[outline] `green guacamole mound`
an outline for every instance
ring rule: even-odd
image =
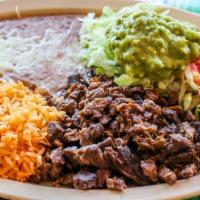
[[[199,55],[200,45],[200,33],[190,27],[182,24],[170,17],[158,14],[153,11],[148,10],[144,11],[140,11],[117,19],[114,24],[109,26],[106,33],[106,37],[108,41],[110,50],[111,50],[119,66],[122,67],[122,72],[132,77],[141,79],[147,77],[154,81],[160,81],[170,77],[174,71],[175,72],[185,68],[186,64],[193,58],[197,57]]]
[[[145,9],[140,9],[136,9],[130,12],[130,9],[125,9],[116,13],[107,10],[107,14],[103,14],[100,18],[95,18],[87,24],[88,32],[83,38],[87,38],[87,45],[85,45],[87,52],[86,60],[101,73],[109,74],[115,77],[115,82],[119,85],[125,85],[142,84],[148,86],[156,83],[160,88],[164,89],[172,77],[180,74],[180,73],[192,59],[200,55],[200,32],[192,24],[180,22],[167,15],[166,13],[158,12],[154,9],[149,8]],[[97,39],[95,36],[91,37],[93,33],[96,33]]]

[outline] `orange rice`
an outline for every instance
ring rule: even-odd
[[[42,162],[42,155],[45,150],[44,146],[42,144],[46,142],[47,128],[47,124],[51,121],[56,120],[60,117],[61,113],[57,111],[55,107],[48,106],[46,101],[44,97],[38,92],[34,92],[32,91],[21,83],[6,82],[2,81],[0,84],[0,178],[6,178],[19,181],[26,181],[29,176],[32,175],[41,164]]]

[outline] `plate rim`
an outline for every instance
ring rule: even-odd
[[[111,199],[120,200],[127,200],[131,197],[136,196],[136,192],[139,194],[146,191],[146,195],[150,194],[155,196],[146,196],[148,200],[165,199],[173,199],[188,198],[200,194],[200,175],[196,175],[196,176],[189,179],[183,180],[178,181],[175,185],[171,186],[164,184],[160,184],[149,186],[135,187],[126,189],[124,192],[120,193],[107,190],[96,190],[82,191],[74,189],[62,188],[56,188],[47,186],[37,185],[29,183],[22,183],[10,180],[4,179],[0,179],[0,196],[5,198],[18,199],[39,199],[46,200],[44,199],[52,200],[54,199],[55,191],[57,199],[61,200],[66,198],[66,195],[73,194],[70,198],[72,200],[90,200],[95,198],[97,193],[101,193],[101,197],[98,197],[98,200],[108,200],[106,199],[113,200]],[[98,12],[100,8],[106,5],[114,6],[115,10],[123,5],[134,4],[143,1],[127,0],[118,0],[117,5],[115,0],[68,0],[0,0],[0,19],[9,19],[15,17],[19,17],[16,13],[17,9],[23,17],[29,15],[37,15],[60,14],[71,14],[73,13],[82,14],[89,10],[94,12]],[[167,6],[172,14],[177,15],[179,12],[179,17],[187,19],[191,18],[192,23],[194,23],[200,27],[200,15]],[[145,199],[140,194],[137,199]],[[179,193],[183,188],[185,192]],[[41,195],[39,194],[43,195],[41,199],[37,197]],[[188,186],[191,188],[188,191]],[[76,11],[82,11],[79,13]],[[32,187],[33,191],[30,191]],[[169,193],[171,195],[169,198]]]

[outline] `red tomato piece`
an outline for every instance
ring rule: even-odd
[[[188,65],[188,66],[192,73],[194,82],[199,85],[200,85],[200,58],[198,58],[193,61],[193,62]]]

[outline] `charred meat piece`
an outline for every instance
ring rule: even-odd
[[[50,159],[53,165],[62,165],[66,162],[65,161],[63,153],[63,148],[61,147],[58,148],[53,150],[50,155]]]
[[[107,97],[103,98],[97,98],[85,105],[83,109],[80,113],[81,115],[85,116],[89,115],[90,116],[94,115],[93,117],[96,118],[101,117],[101,114],[100,116],[96,116],[95,113],[96,115],[95,111],[103,112],[105,108],[109,106],[111,104],[112,100],[112,98],[110,97]]]
[[[193,163],[191,164],[189,164],[184,167],[180,172],[180,177],[183,178],[188,178],[193,176],[197,174],[197,166]]]
[[[157,180],[157,175],[158,177],[157,171],[157,167],[155,162],[156,161],[152,159],[149,159],[141,161],[141,167],[145,176],[147,176],[152,182],[156,182]]]
[[[134,136],[135,135],[138,133],[142,134],[143,133],[151,133],[149,134],[154,133],[157,131],[157,127],[158,126],[147,123],[143,123],[145,124],[134,124],[132,128],[131,128],[129,132],[130,132],[130,134]]]
[[[54,99],[48,95],[48,101],[52,101],[54,106],[63,111],[64,115],[59,122],[51,122],[48,126],[48,141],[45,143],[46,151],[43,157],[43,163],[36,173],[30,177],[30,180],[37,182],[42,181],[53,181],[56,186],[62,185],[79,189],[105,188],[117,190],[121,191],[127,187],[125,183],[137,185],[147,185],[163,182],[171,184],[175,183],[177,179],[187,178],[195,175],[199,173],[200,159],[200,123],[191,112],[186,112],[179,106],[173,104],[171,100],[161,96],[156,92],[149,89],[145,89],[141,86],[125,87],[119,87],[110,79],[104,76],[94,76],[92,71],[69,78],[70,86],[60,92],[58,98]]]
[[[59,166],[48,163],[44,163],[42,166],[41,172],[42,178],[42,180],[56,180],[59,176],[60,178],[60,176],[62,172],[62,166]]]
[[[188,149],[191,145],[191,144],[190,140],[189,140],[181,135],[179,134],[174,134],[170,135],[170,140],[169,144],[166,149],[167,152],[171,153],[175,153],[182,150]]]
[[[136,174],[134,170],[134,163],[130,161],[132,161],[132,156],[130,150],[129,151],[128,147],[125,147],[118,152],[114,151],[112,148],[109,147],[105,148],[104,155],[107,161],[112,168],[116,170],[122,174],[126,177],[134,181],[136,184],[141,185],[145,185],[147,184],[145,180],[140,179]]]
[[[106,183],[108,189],[112,190],[123,191],[126,187],[127,189],[127,187],[123,179],[117,178],[107,178]]]
[[[60,186],[60,185],[64,186],[68,186],[69,187],[70,185],[70,188],[73,184],[73,179],[74,173],[70,173],[66,174],[63,176],[57,179],[54,183],[55,186]]]
[[[103,149],[108,146],[110,146],[114,148],[116,147],[114,142],[112,138],[110,137],[107,138],[101,142],[100,141],[97,145],[99,146],[99,148]]]
[[[99,123],[95,124],[92,124],[87,128],[84,129],[84,133],[82,133],[88,135],[89,139],[92,143],[94,143],[100,138],[103,136],[104,127]]]
[[[111,176],[111,171],[107,169],[100,169],[98,170],[97,171],[97,175],[98,183],[98,187],[102,188],[105,184],[107,179]]]
[[[157,115],[161,114],[161,107],[154,102],[154,101],[147,99],[145,101],[144,99],[143,105],[144,109],[155,114],[159,114]]]
[[[48,125],[48,137],[47,135],[49,142],[50,140],[50,142],[55,140],[56,139],[60,139],[62,136],[64,132],[64,130],[61,125],[60,122],[54,121],[56,122],[50,122]]]
[[[77,156],[74,157],[77,162],[81,165],[88,165],[95,166],[101,168],[106,168],[107,166],[107,164],[104,158],[103,153],[99,147],[95,144],[91,145],[89,145],[81,148],[77,150]]]
[[[76,168],[78,164],[75,158],[77,155],[77,151],[78,147],[74,146],[70,147],[66,147],[63,151],[64,156],[65,156],[72,166],[72,168]]]
[[[60,141],[62,140],[56,139],[52,142],[53,146],[58,147],[63,147],[63,143]]]
[[[187,122],[184,122],[180,124],[179,127],[179,133],[183,135],[185,135],[183,136],[192,142],[194,138],[195,130],[192,126],[189,126],[191,125]]]
[[[192,162],[195,162],[196,158],[195,152],[193,150],[191,151],[186,151],[183,153],[181,153],[174,155],[169,156],[165,161],[166,164],[173,167],[177,165],[178,164],[188,164]]]
[[[195,121],[196,119],[195,115],[192,115],[194,114],[190,111],[188,111],[185,116],[185,121]]]
[[[95,188],[97,188],[97,178],[96,174],[92,173],[88,171],[84,171],[84,170],[79,172],[73,176],[73,184],[74,188],[79,189],[85,190]]]
[[[86,96],[87,98],[92,99],[103,97],[107,95],[106,92],[107,91],[103,88],[98,88],[100,87],[96,88],[92,90],[87,91]]]
[[[158,100],[159,96],[159,94],[154,91],[153,91],[149,89],[147,89],[144,97],[145,99],[149,99],[155,102]]]
[[[90,136],[88,130],[88,128],[82,128],[82,131],[81,129],[79,133],[81,134],[79,135],[80,141],[80,145],[83,146],[91,145],[92,143],[91,139],[90,141]]]
[[[94,74],[94,70],[91,68],[89,69],[84,73],[82,78],[83,78],[84,83],[88,84],[89,86],[90,80],[93,76]]]
[[[77,74],[73,74],[69,76],[68,75],[67,82],[67,86],[69,87],[74,83],[75,83],[79,82],[81,77],[80,73],[75,73]]]
[[[169,183],[167,184],[172,184],[176,182],[177,178],[176,174],[168,168],[167,167],[163,165],[163,166],[160,167],[158,171],[158,175],[160,179],[164,182]]]
[[[195,121],[191,123],[191,125],[194,129],[195,128],[194,138],[194,142],[200,142],[200,122],[199,121]]]
[[[170,124],[172,125],[167,125],[161,128],[158,132],[159,135],[166,135],[167,136],[171,134],[175,134],[177,130],[176,131],[177,128],[175,124]]]
[[[62,141],[65,143],[73,143],[79,141],[79,134],[78,129],[67,129],[64,134],[62,138]]]
[[[72,114],[78,106],[77,102],[73,99],[69,98],[66,98],[64,101],[58,104],[58,109],[62,111],[64,111],[68,114]]]
[[[35,183],[40,183],[42,179],[40,172],[41,171],[36,171],[38,172],[32,175],[28,178],[28,181]]]
[[[168,121],[174,123],[179,123],[180,121],[180,119],[179,119],[176,111],[168,108],[166,108],[162,110],[163,117],[164,116],[167,120]]]

